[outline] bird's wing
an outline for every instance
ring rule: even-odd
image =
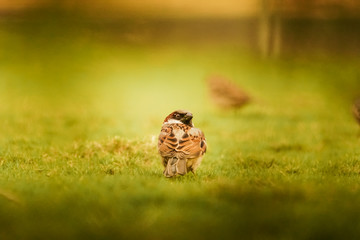
[[[206,151],[207,146],[206,142],[205,137],[201,130],[194,128],[184,126],[180,125],[164,125],[159,136],[158,144],[160,155],[163,157],[172,158],[170,157],[185,158],[195,158],[203,155]]]
[[[190,128],[189,130],[184,133],[179,141],[177,146],[176,151],[183,153],[186,157],[187,158],[196,158],[203,155],[206,151],[207,146],[204,134],[203,133],[200,129],[194,128]]]
[[[168,158],[175,157],[175,150],[178,145],[178,140],[176,137],[176,136],[173,131],[173,127],[171,125],[167,124],[165,125],[163,125],[158,140],[158,146],[159,152],[162,157],[166,157]]]

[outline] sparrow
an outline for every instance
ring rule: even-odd
[[[209,88],[211,98],[213,102],[221,107],[226,108],[239,108],[243,106],[249,102],[250,98],[248,94],[240,88],[234,83],[224,77],[220,76],[213,76],[207,79],[207,83]]]
[[[158,147],[159,153],[162,159],[162,163],[165,168],[163,172],[164,176],[170,178],[179,175],[184,175],[189,172],[191,172],[195,175],[196,170],[200,164],[204,155],[206,152],[207,146],[204,134],[200,129],[194,127],[192,122],[193,116],[190,112],[183,110],[177,110],[168,115],[164,120],[158,140]]]
[[[355,100],[352,107],[352,111],[355,118],[358,123],[360,124],[360,98],[359,98]]]

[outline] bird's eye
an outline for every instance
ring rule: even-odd
[[[177,113],[175,114],[174,115],[175,118],[180,118],[180,114]]]

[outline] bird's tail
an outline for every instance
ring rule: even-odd
[[[175,157],[168,159],[167,165],[164,171],[164,175],[167,177],[173,177],[177,175],[184,175],[187,173],[186,160],[187,159],[180,159],[176,157]]]

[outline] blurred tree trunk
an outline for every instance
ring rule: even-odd
[[[261,10],[259,18],[259,46],[260,52],[263,58],[272,57],[277,57],[281,54],[282,36],[282,25],[281,12],[279,9],[282,0],[273,1],[269,0],[261,0]],[[275,12],[273,9],[275,6]]]
[[[274,15],[274,20],[273,39],[273,55],[275,58],[279,57],[281,53],[282,37],[282,26],[281,11],[278,10],[280,9],[277,9]],[[281,4],[281,0],[278,0],[279,5],[278,6]]]
[[[262,57],[268,57],[269,53],[270,37],[270,16],[269,1],[267,0],[260,0],[261,2],[261,10],[259,18],[259,47]]]

